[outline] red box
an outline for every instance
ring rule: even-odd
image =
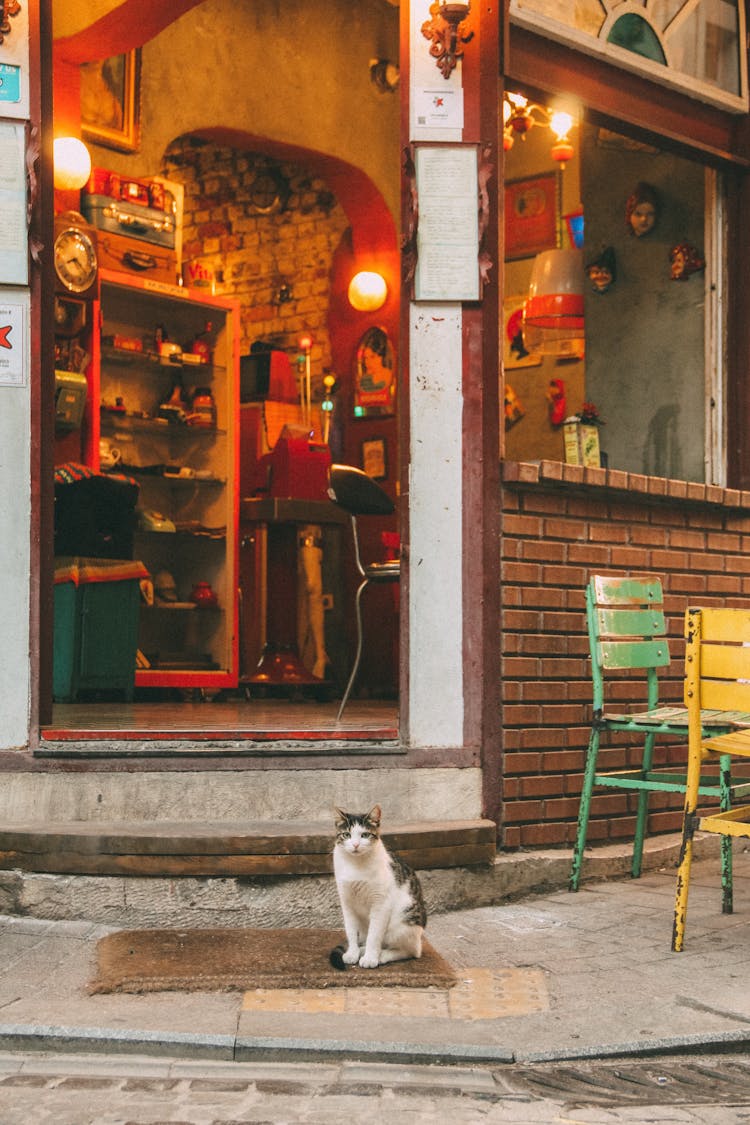
[[[257,463],[255,495],[265,495],[276,498],[328,500],[328,470],[331,463],[331,454],[328,445],[313,442],[303,438],[281,438],[277,442],[272,452],[261,457]]]

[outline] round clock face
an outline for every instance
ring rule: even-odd
[[[92,285],[96,275],[97,267],[96,251],[93,242],[86,232],[71,227],[61,231],[56,239],[54,249],[54,265],[58,277],[65,288],[74,293],[82,293]]]

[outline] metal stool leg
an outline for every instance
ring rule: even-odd
[[[363,637],[361,606],[361,596],[364,589],[368,584],[367,578],[359,584],[355,599],[355,612],[357,628],[357,643],[355,660],[350,675],[336,718],[337,723],[339,721],[346,705],[357,674],[361,657]]]

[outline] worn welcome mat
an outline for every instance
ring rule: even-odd
[[[102,938],[97,944],[97,973],[89,988],[90,993],[171,991],[279,989],[320,989],[334,987],[380,987],[451,988],[457,981],[451,966],[425,941],[421,959],[391,963],[371,970],[354,967],[342,972],[329,964],[329,951],[344,940],[341,931],[322,929],[222,929],[184,930],[159,929],[119,931]]]

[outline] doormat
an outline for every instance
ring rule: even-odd
[[[160,929],[121,931],[103,937],[97,944],[97,973],[89,988],[90,993],[173,991],[247,991],[253,989],[319,989],[341,987],[379,987],[450,988],[458,981],[449,964],[424,940],[422,958],[387,964],[374,969],[362,969],[356,966],[344,971],[334,969],[329,962],[329,951],[344,940],[342,931],[322,929],[231,929],[180,930]]]

